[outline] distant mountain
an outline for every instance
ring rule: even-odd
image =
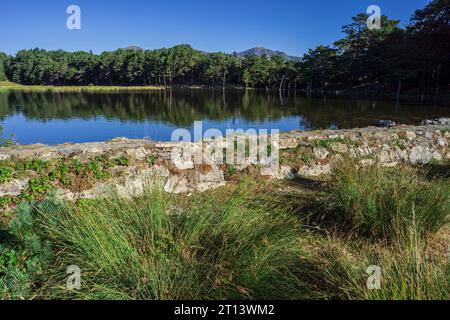
[[[133,46],[135,45],[124,48],[126,50],[136,50],[141,51],[139,50],[144,50],[144,49],[138,46]]]
[[[286,60],[293,60],[297,61],[301,58],[293,56],[290,56],[284,52],[280,51],[274,51],[266,48],[260,47],[255,47],[257,48],[252,48],[248,50],[242,52],[236,53],[238,57],[243,57],[251,55],[256,55],[262,57],[260,56],[266,55],[269,59],[273,56],[279,56],[285,59]]]
[[[252,48],[245,51],[236,53],[237,56],[242,58],[251,55],[256,55],[262,57],[260,56],[266,55],[269,59],[273,56],[279,56],[289,61],[299,61],[301,58],[293,56],[290,56],[284,52],[271,50],[263,47],[254,47],[256,48]],[[128,50],[146,50],[142,48],[140,48],[142,47],[132,45],[123,49]],[[209,52],[203,51],[198,51],[208,56]]]

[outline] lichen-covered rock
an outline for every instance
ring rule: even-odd
[[[199,171],[198,180],[200,183],[209,182],[220,182],[225,180],[224,173],[219,167],[215,166],[208,170],[210,171],[204,173],[200,172]]]
[[[438,136],[437,141],[438,146],[443,147],[448,147],[448,143],[446,139],[443,137],[439,137]]]
[[[134,149],[130,149],[126,150],[126,154],[138,160],[144,160],[148,158],[149,154],[148,150],[147,150],[143,147],[139,147],[141,148]]]
[[[332,143],[331,146],[332,151],[344,154],[347,153],[348,153],[349,149],[347,145],[343,143]]]
[[[26,178],[27,179],[20,179],[22,180],[16,179],[12,180],[8,182],[1,184],[0,185],[0,197],[8,196],[12,197],[20,195],[21,191],[27,186],[30,179]]]
[[[405,135],[408,140],[411,141],[415,139],[416,139],[417,136],[416,135],[413,131],[407,131]]]
[[[169,193],[176,193],[174,194],[184,193],[188,192],[188,184],[187,180],[179,176],[174,175],[176,176],[173,176],[169,177],[164,187],[164,190]]]
[[[442,117],[443,118],[440,118],[432,120],[426,120],[422,121],[422,125],[450,125],[450,118],[446,118]]]
[[[300,168],[298,173],[302,176],[307,177],[318,177],[323,175],[327,175],[331,173],[331,165],[332,164],[329,163],[325,164],[321,164],[307,165]]]
[[[317,147],[319,148],[315,148],[313,152],[315,157],[320,160],[323,160],[327,158],[329,154],[329,153],[326,149],[322,147]]]
[[[169,177],[170,175],[170,171],[165,167],[161,165],[155,165],[153,168],[153,175],[157,177]]]
[[[410,162],[413,164],[425,164],[431,162],[433,159],[433,154],[429,149],[428,147],[420,145],[413,147],[410,153]]]
[[[293,168],[289,166],[281,166],[281,167],[278,173],[275,177],[277,179],[286,179],[291,180],[295,179],[297,175]]]
[[[389,120],[379,120],[377,124],[378,124],[379,127],[386,127],[388,128],[393,127],[397,124],[393,121]]]

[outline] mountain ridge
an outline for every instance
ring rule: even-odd
[[[293,60],[297,61],[301,59],[300,57],[292,56],[291,56],[286,53],[282,51],[276,51],[263,47],[255,47],[244,51],[236,53],[237,56],[242,57],[248,56],[251,55],[263,56],[264,55],[270,58],[274,56],[279,56],[285,59],[286,60]]]
[[[279,56],[286,60],[291,61],[298,61],[302,58],[295,56],[291,56],[284,52],[283,51],[273,50],[263,47],[255,47],[243,51],[231,53],[232,54],[234,54],[239,57],[243,58],[247,56],[254,55],[256,55],[260,57],[264,55],[268,58],[270,58],[274,56]],[[126,50],[145,50],[144,48],[134,45],[123,48]],[[205,54],[209,54],[213,52],[209,52],[198,50],[199,51]]]

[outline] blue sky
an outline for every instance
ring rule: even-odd
[[[430,0],[180,0],[41,0],[16,0],[12,1],[0,0],[0,50],[14,55],[18,50],[37,47],[48,49],[62,49],[70,51],[82,50],[100,52],[135,45],[148,49],[167,47],[186,42],[198,50],[231,52],[240,51],[253,47],[261,46],[284,51],[292,55],[302,55],[308,48],[312,48],[320,44],[331,44],[341,36],[341,27],[351,21],[351,17],[360,12],[365,12],[369,5],[375,4],[380,6],[383,14],[402,21],[402,25],[407,24],[412,13],[417,9],[423,8]],[[73,4],[80,6],[82,14],[82,30],[67,30],[66,25],[67,16],[66,8]]]

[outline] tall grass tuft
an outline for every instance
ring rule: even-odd
[[[302,273],[301,277],[304,283],[321,298],[330,299],[345,299],[408,300],[439,299],[448,300],[450,296],[450,261],[447,247],[444,243],[448,243],[450,182],[438,179],[429,179],[426,173],[410,167],[387,168],[375,165],[371,167],[360,167],[349,161],[337,166],[322,198],[322,202],[315,211],[321,223],[317,226],[321,231],[302,239],[302,246],[308,254],[302,259],[302,263],[309,272]],[[370,266],[378,266],[381,270],[381,285],[380,289],[370,290],[365,283],[369,276],[366,269]]]
[[[412,227],[420,238],[436,232],[443,226],[448,223],[450,208],[450,184],[446,181],[435,180],[427,181],[426,175],[413,168],[408,167],[398,168],[387,168],[379,166],[359,167],[351,162],[337,166],[332,177],[329,190],[329,196],[325,201],[328,211],[332,213],[333,217],[343,222],[345,226],[370,237],[392,241],[407,238]]]
[[[406,167],[392,169],[380,167],[360,168],[347,164],[336,169],[333,178],[321,192],[298,198],[295,186],[249,179],[235,185],[198,195],[185,196],[165,194],[159,187],[150,189],[140,198],[124,199],[114,195],[106,199],[84,200],[76,204],[47,201],[19,206],[16,217],[10,224],[6,233],[0,233],[0,298],[11,299],[33,298],[52,299],[331,299],[450,299],[450,261],[447,250],[450,237],[448,220],[449,182],[431,177],[420,171]],[[81,290],[69,291],[66,286],[67,266],[76,265],[81,268]],[[372,290],[367,287],[368,266],[379,266],[381,271],[381,288]],[[308,213],[311,208],[318,209],[315,214],[325,218],[313,224]],[[311,204],[302,203],[310,198]]]
[[[302,253],[298,243],[297,220],[287,214],[273,213],[262,206],[253,205],[245,184],[231,194],[221,191],[196,197],[187,201],[164,194],[160,189],[155,188],[139,199],[127,200],[114,196],[108,199],[85,202],[77,206],[72,206],[55,213],[51,219],[47,216],[46,231],[58,251],[56,263],[46,276],[49,280],[41,293],[47,297],[51,295],[90,299],[278,299],[296,299],[303,294],[299,278],[295,276],[295,268]],[[65,271],[68,265],[78,265],[82,273],[82,291],[69,293],[64,287]]]

